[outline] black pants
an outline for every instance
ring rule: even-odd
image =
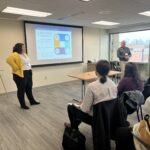
[[[132,132],[131,134],[132,129],[128,127],[122,127],[118,129],[117,128],[116,135],[116,140],[115,138],[116,142],[116,150],[135,150],[133,138]]]
[[[19,102],[22,108],[22,106],[25,106],[25,92],[28,98],[30,103],[34,102],[35,100],[32,93],[32,84],[33,86],[32,79],[32,71],[30,70],[25,70],[24,73],[24,78],[22,78],[15,74],[13,74],[13,79],[16,84],[17,88],[17,95]]]
[[[82,122],[86,123],[90,125],[92,125],[92,116],[91,116],[86,113],[85,113],[78,108],[73,105],[68,105],[68,109],[67,107],[68,111],[68,115],[70,120],[71,126],[72,128],[77,129],[78,129],[79,124]]]

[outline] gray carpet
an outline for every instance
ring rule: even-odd
[[[33,89],[34,97],[35,95],[36,100],[41,102],[41,104],[36,106],[30,106],[28,101],[26,97],[26,104],[31,108],[28,110],[21,110],[17,99],[16,92],[12,92],[7,95],[3,94],[0,95],[0,150],[62,150],[62,137],[64,129],[64,122],[69,122],[66,108],[68,102],[75,102],[72,100],[73,98],[80,99],[81,97],[81,83],[78,81],[69,82],[63,83],[47,86],[36,88]],[[80,130],[86,137],[86,146],[87,150],[92,150],[92,138],[91,127],[83,123],[80,126]],[[134,114],[129,117],[129,121],[133,124],[137,121],[136,114]],[[112,141],[112,150],[114,150],[115,145]]]

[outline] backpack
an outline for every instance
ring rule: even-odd
[[[73,129],[70,127],[66,127],[64,131],[62,145],[64,149],[65,150],[85,150],[85,143],[86,139],[85,137],[79,130]]]

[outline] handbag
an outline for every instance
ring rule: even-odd
[[[64,149],[65,150],[85,150],[85,143],[86,139],[85,137],[79,130],[73,129],[70,127],[66,127],[64,131],[62,145]]]
[[[142,150],[146,148],[148,150],[150,149],[150,133],[149,135],[150,131],[150,123],[149,125],[150,121],[150,117],[147,113],[144,117],[144,120],[140,120],[142,121],[138,124],[140,125],[136,125],[135,128],[132,133],[134,137],[138,142],[138,143],[139,144],[135,143],[137,145],[137,149],[139,148],[143,149]]]

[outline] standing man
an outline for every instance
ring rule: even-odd
[[[120,61],[121,73],[122,71],[121,78],[125,75],[124,74],[125,66],[131,56],[131,53],[129,48],[127,46],[126,48],[126,43],[124,40],[121,42],[121,46],[122,47],[118,48],[117,53],[117,57],[118,57]]]

